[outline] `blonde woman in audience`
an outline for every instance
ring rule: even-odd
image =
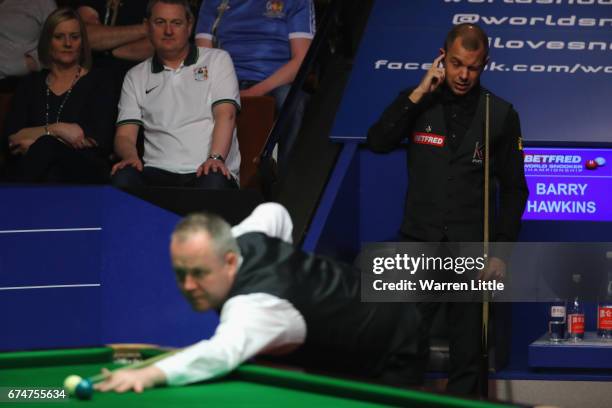
[[[102,183],[108,181],[109,169],[107,158],[111,151],[116,107],[113,103],[112,88],[102,71],[91,69],[91,54],[84,25],[77,13],[68,7],[54,11],[45,21],[38,46],[38,56],[45,69],[26,77],[17,89],[13,102],[12,111],[8,118],[5,133],[11,155],[9,170],[12,180],[24,182],[55,182]]]

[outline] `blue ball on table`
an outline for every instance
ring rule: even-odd
[[[78,399],[85,400],[89,399],[92,397],[94,389],[92,383],[87,379],[82,379],[78,384],[75,390],[75,395],[76,395]]]

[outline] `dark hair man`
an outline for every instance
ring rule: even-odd
[[[185,0],[150,0],[147,9],[148,17],[145,22],[150,40],[155,50],[155,55],[133,68],[126,74],[121,95],[115,140],[115,151],[121,161],[112,167],[113,183],[120,188],[139,187],[146,185],[194,187],[209,189],[238,188],[240,156],[235,129],[235,119],[239,105],[238,85],[232,62],[227,52],[219,49],[197,48],[189,42],[194,22],[189,3]],[[144,130],[144,153],[142,161],[138,154],[137,139],[140,125]]]
[[[448,33],[444,46],[419,84],[401,93],[368,132],[368,145],[373,151],[383,153],[398,148],[404,139],[408,139],[408,192],[401,232],[407,241],[430,241],[478,242],[484,239],[484,132],[486,94],[490,93],[490,169],[495,183],[491,183],[490,194],[491,202],[498,198],[496,212],[492,212],[489,235],[493,241],[515,241],[518,235],[521,217],[526,203],[528,192],[524,175],[519,118],[511,104],[492,94],[480,85],[480,77],[488,60],[488,38],[481,28],[472,24],[459,24]],[[457,393],[473,393],[477,391],[481,349],[481,305],[477,303],[446,304],[450,341],[450,366],[448,390]],[[504,260],[491,256],[483,278],[500,280],[504,278],[506,268]],[[419,304],[424,324],[428,326],[440,304]],[[428,356],[428,347],[423,347],[421,366],[424,371]]]

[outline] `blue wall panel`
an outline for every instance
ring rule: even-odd
[[[218,319],[214,313],[199,314],[192,311],[178,290],[172,270],[168,250],[169,236],[179,217],[110,187],[4,187],[0,211],[6,215],[0,222],[0,324],[3,334],[0,338],[0,350],[10,350],[89,346],[117,342],[153,343],[168,346],[183,346],[212,335]]]

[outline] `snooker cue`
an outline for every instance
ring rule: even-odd
[[[484,218],[483,251],[484,258],[488,261],[489,243],[489,215],[490,209],[489,191],[490,175],[489,171],[490,145],[490,92],[485,92],[485,135],[484,170]],[[488,336],[489,300],[488,291],[483,294],[482,315],[482,336],[481,340],[482,348],[482,364],[480,376],[481,395],[487,398],[488,394]]]
[[[109,377],[112,373],[123,370],[132,369],[137,369],[145,367],[165,358],[173,355],[185,349],[181,348],[181,349],[172,350],[147,359],[139,362],[134,363],[130,365],[118,368],[107,373],[101,373],[94,376],[88,378],[92,384],[102,381]]]

